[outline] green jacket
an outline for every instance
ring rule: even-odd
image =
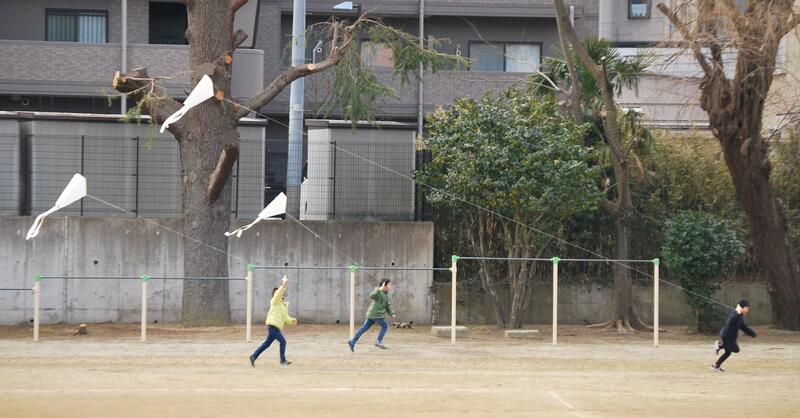
[[[283,297],[286,291],[286,287],[280,286],[270,301],[270,309],[267,316],[266,323],[268,325],[272,325],[282,331],[285,325],[289,324],[293,325],[297,323],[296,319],[289,316],[288,309],[289,303],[283,300]]]
[[[388,294],[382,291],[378,288],[374,288],[376,289],[369,295],[372,300],[367,313],[367,319],[373,319],[384,318],[387,313],[390,315],[394,315],[394,311],[392,310]]]

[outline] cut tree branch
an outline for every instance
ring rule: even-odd
[[[149,76],[146,68],[137,68],[126,74],[117,72],[112,81],[112,85],[116,90],[137,100],[145,100],[144,108],[147,114],[152,118],[155,123],[160,125],[173,113],[180,109],[181,105],[178,101],[168,97],[164,89],[155,82],[155,79]],[[179,121],[169,126],[168,130],[177,138],[179,137],[176,133],[181,126]]]
[[[232,13],[236,13],[236,11],[237,11],[249,1],[247,0],[230,0],[230,9]]]
[[[239,47],[248,37],[247,33],[241,29],[238,29],[233,35],[233,49],[235,49]]]
[[[238,157],[239,153],[239,147],[233,144],[226,144],[221,153],[217,164],[213,172],[210,174],[207,193],[207,199],[209,203],[215,202],[219,197],[231,172],[232,168]]]
[[[333,48],[328,58],[320,63],[312,63],[292,67],[282,72],[263,90],[242,104],[236,115],[237,120],[247,116],[252,110],[256,111],[268,103],[296,79],[324,71],[336,65],[343,59],[352,40],[353,32],[359,24],[365,21],[364,14],[351,25],[341,29],[343,41],[341,45]],[[337,22],[334,28],[334,32],[338,33],[338,26],[342,24]],[[336,43],[336,38],[332,42]]]

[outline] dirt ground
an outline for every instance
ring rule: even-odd
[[[348,330],[343,326],[300,326],[287,329],[288,357],[294,363],[286,368],[278,365],[277,346],[266,351],[252,369],[247,358],[260,342],[265,330],[261,326],[254,328],[254,342],[245,343],[243,326],[219,328],[186,328],[172,324],[156,324],[148,328],[148,343],[140,343],[138,325],[88,324],[89,335],[71,336],[75,326],[62,325],[42,327],[40,343],[31,342],[31,327],[0,327],[0,417],[132,417],[155,416],[229,417],[258,416],[339,417],[366,416],[408,417],[429,416],[614,416],[800,416],[800,334],[756,327],[759,338],[740,337],[741,352],[730,357],[725,374],[711,371],[713,336],[686,336],[681,328],[670,328],[662,335],[660,347],[652,347],[652,334],[623,335],[577,327],[560,327],[559,346],[552,346],[548,326],[534,327],[543,331],[540,339],[524,341],[504,339],[498,330],[472,327],[472,335],[451,347],[449,339],[432,337],[429,326],[390,331],[385,341],[389,349],[383,351],[373,346],[375,330],[368,331],[352,354],[346,345]]]

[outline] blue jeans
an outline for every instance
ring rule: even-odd
[[[373,319],[367,318],[364,323],[361,327],[355,334],[352,340],[353,345],[355,345],[363,333],[370,329],[373,325],[373,324],[377,323],[380,325],[381,329],[378,334],[376,342],[381,344],[389,326],[387,322],[384,318],[377,318]]]
[[[286,362],[285,354],[286,346],[286,341],[280,330],[276,327],[269,325],[268,328],[268,332],[266,340],[259,346],[253,354],[254,360],[258,358],[261,353],[271,346],[274,340],[278,340],[280,347],[280,359],[281,363]]]

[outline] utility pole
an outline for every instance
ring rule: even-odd
[[[300,194],[303,159],[302,139],[304,128],[304,78],[300,77],[291,83],[290,92],[290,106],[286,188],[287,200],[287,213],[297,218],[300,216]],[[294,0],[293,7],[293,20],[291,66],[305,65],[305,34],[306,24],[305,19],[306,9],[305,0]]]

